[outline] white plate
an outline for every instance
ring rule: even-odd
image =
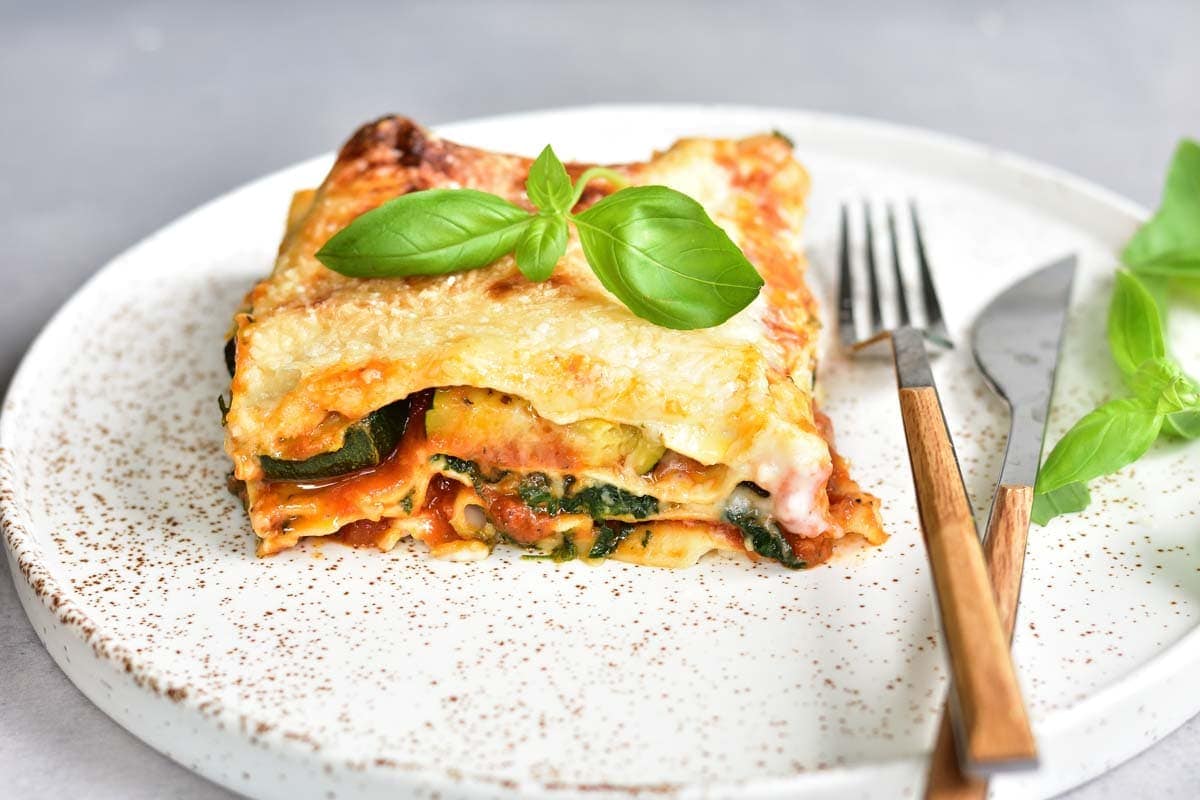
[[[910,796],[917,792],[947,683],[888,363],[849,364],[830,353],[820,369],[828,408],[858,477],[882,498],[892,540],[876,551],[847,555],[808,573],[715,558],[687,571],[522,562],[511,549],[472,566],[435,562],[413,545],[385,555],[326,545],[256,560],[246,518],[227,491],[216,398],[226,383],[220,349],[231,311],[249,285],[269,269],[291,191],[318,183],[331,160],[325,156],[269,176],[197,210],[117,258],[67,304],[33,346],[12,386],[0,422],[0,498],[17,589],[40,637],[64,671],[96,704],[153,747],[237,792],[264,797],[582,796],[787,797]],[[778,127],[792,137],[816,184],[808,235],[815,281],[834,264],[837,202],[844,197],[917,198],[925,216],[929,249],[954,333],[965,344],[969,323],[988,298],[1014,278],[1070,250],[1080,253],[1081,271],[1050,432],[1054,435],[1119,384],[1103,345],[1103,310],[1118,251],[1144,212],[1075,178],[945,137],[884,125],[784,110],[645,105],[539,112],[446,126],[440,132],[463,142],[532,154],[550,140],[564,157],[598,160],[639,159],[683,134],[734,135]],[[1096,484],[1093,510],[1032,532],[1015,650],[1044,758],[1042,770],[995,781],[997,796],[1042,797],[1075,785],[1146,747],[1200,709],[1196,528],[1200,448],[1160,445],[1133,470]],[[975,373],[964,345],[935,365],[970,490],[982,516],[998,470],[1005,429],[1004,410]],[[1177,313],[1175,342],[1194,367],[1200,359],[1197,320]]]

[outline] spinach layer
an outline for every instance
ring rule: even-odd
[[[532,473],[522,478],[518,486],[518,494],[525,503],[531,507],[555,515],[562,513],[586,513],[597,521],[615,517],[630,516],[636,519],[644,519],[658,512],[660,506],[656,497],[645,495],[637,495],[610,484],[592,484],[572,494],[571,489],[575,482],[573,478],[564,479],[563,495],[556,494],[550,478],[543,473]]]
[[[766,517],[750,503],[734,501],[730,503],[724,513],[725,520],[739,528],[742,533],[746,548],[765,558],[775,560],[784,566],[793,569],[807,568],[807,562],[798,558],[777,524]]]

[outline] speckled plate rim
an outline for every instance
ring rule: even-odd
[[[22,497],[18,468],[4,444],[19,421],[9,412],[11,398],[27,391],[28,375],[57,330],[94,287],[143,250],[211,209],[331,162],[331,153],[281,169],[242,185],[186,213],[111,260],[77,290],[44,327],[27,352],[13,378],[0,415],[0,519],[12,575],[22,603],[44,645],[65,673],[105,712],[151,746],[218,782],[225,783],[175,748],[168,748],[136,724],[128,711],[104,702],[83,684],[69,654],[87,653],[149,701],[172,705],[175,712],[190,712],[245,734],[255,721],[222,717],[230,712],[212,708],[200,694],[169,683],[151,665],[108,636],[55,578],[31,530],[34,524]],[[714,121],[769,117],[791,128],[819,129],[831,140],[844,138],[868,145],[875,154],[884,143],[894,146],[921,171],[972,183],[985,182],[987,190],[1024,199],[1038,192],[1055,197],[1056,204],[1045,211],[1085,227],[1099,227],[1098,216],[1131,226],[1148,217],[1147,209],[1104,188],[1059,169],[949,135],[874,120],[783,108],[713,104],[599,104],[494,115],[435,126],[448,136],[480,124],[535,124],[540,117],[573,115],[668,115],[695,119],[697,130]],[[1122,708],[1137,704],[1155,707],[1153,729],[1128,732],[1122,741],[1070,773],[1035,782],[1039,793],[1056,793],[1083,782],[1142,751],[1190,718],[1197,709],[1178,701],[1178,691],[1200,664],[1200,628],[1194,628],[1139,668],[1080,701],[1047,717],[1038,727],[1039,740],[1094,739],[1097,730],[1108,731]],[[723,785],[684,785],[668,787],[680,796],[765,798],[786,796],[835,797],[850,789],[872,787],[885,793],[902,777],[924,768],[923,758],[902,758],[823,770],[796,777]],[[453,796],[483,797],[498,794],[596,797],[595,787],[544,787],[520,785],[454,770],[407,765],[391,778],[392,786],[447,792]],[[321,759],[302,745],[283,736],[271,743],[280,766]],[[613,786],[617,795],[661,790],[665,787]],[[39,620],[72,639],[58,648],[48,640],[52,630]],[[269,753],[255,750],[256,764]],[[246,788],[225,784],[236,792]]]

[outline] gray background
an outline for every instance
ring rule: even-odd
[[[244,181],[336,146],[359,122],[388,111],[402,112],[429,123],[507,111],[599,101],[715,101],[792,106],[876,117],[955,133],[1058,165],[1152,206],[1172,147],[1180,135],[1200,136],[1200,2],[983,4],[978,2],[842,4],[620,2],[264,3],[19,3],[0,4],[0,385],[6,387],[20,355],[49,316],[99,265],[182,212]],[[229,794],[151,751],[106,718],[72,687],[46,654],[22,614],[8,578],[0,580],[0,794],[29,797],[220,798]],[[1200,782],[1200,721],[1194,720],[1154,749],[1072,794],[1072,798],[1193,797]]]

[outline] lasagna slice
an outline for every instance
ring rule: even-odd
[[[877,499],[860,490],[833,449],[829,424],[812,404],[814,350],[818,328],[814,299],[806,287],[799,235],[809,179],[785,139],[771,134],[739,140],[685,139],[645,162],[615,167],[633,184],[664,184],[694,197],[738,244],[766,282],[755,302],[719,327],[687,331],[666,329],[637,317],[600,285],[574,238],[549,280],[530,283],[508,255],[482,269],[440,276],[375,279],[349,278],[325,268],[314,256],[323,243],[360,214],[404,193],[439,187],[474,187],[528,207],[523,188],[531,161],[446,142],[403,117],[386,117],[363,127],[346,143],[321,187],[296,194],[274,271],[247,294],[225,352],[233,378],[225,419],[226,445],[262,556],[291,547],[305,537],[333,537],[345,543],[388,550],[406,536],[422,541],[438,559],[484,559],[500,541],[523,546],[545,559],[616,559],[679,568],[714,550],[737,551],[794,568],[820,563],[849,534],[882,543]],[[603,181],[590,184],[576,209],[583,209],[612,191]],[[588,165],[568,165],[574,179]]]

